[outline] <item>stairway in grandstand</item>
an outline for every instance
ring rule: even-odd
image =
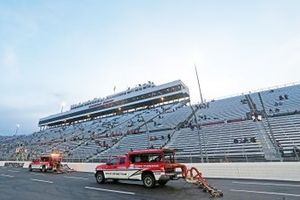
[[[262,146],[262,148],[265,154],[265,159],[269,161],[281,160],[280,154],[279,153],[275,145],[273,140],[270,136],[271,135],[267,133],[266,128],[260,120],[262,120],[257,118],[260,112],[262,111],[257,110],[256,104],[254,102],[249,93],[245,97],[249,106],[251,112],[249,116],[252,115],[251,118],[255,120],[254,121],[257,127],[258,132],[257,135],[260,142]],[[256,115],[257,117],[255,117],[254,113],[256,113]],[[265,118],[263,119],[267,121],[267,118]],[[271,128],[269,127],[268,127],[269,129]]]
[[[251,113],[257,112],[257,110],[256,106],[251,97],[248,93],[246,96],[245,94],[245,98],[247,101],[247,103],[250,109]]]
[[[260,142],[265,155],[265,159],[269,161],[277,161],[281,160],[281,157],[279,153],[271,139],[266,129],[267,127],[264,126],[263,122],[262,122],[259,121],[255,122],[258,131],[259,131],[257,135]]]

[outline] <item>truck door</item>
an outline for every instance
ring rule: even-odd
[[[106,178],[119,179],[127,179],[128,177],[128,173],[126,169],[125,161],[125,157],[119,157],[111,160],[108,164],[109,167],[108,170],[105,170],[105,176]]]
[[[121,178],[119,179],[128,179],[129,175],[129,174],[126,164],[126,157],[118,157],[118,168],[119,174],[117,175]]]
[[[112,159],[108,162],[106,163],[107,167],[107,168],[104,172],[105,177],[108,178],[114,178],[116,177],[116,173],[115,172],[117,169],[117,162],[118,162],[117,158],[114,158]]]

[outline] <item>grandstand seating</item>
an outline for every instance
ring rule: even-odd
[[[269,116],[273,116],[281,114],[292,113],[300,111],[300,86],[298,85],[294,85],[282,88],[270,89],[265,91],[259,92],[263,100],[266,112]],[[262,110],[262,106],[259,99],[258,93],[258,92],[257,92],[250,95],[255,103],[258,110]]]
[[[186,160],[193,157],[197,156],[202,155],[204,159],[208,158],[212,161],[229,160],[251,160],[253,156],[255,160],[264,158],[264,153],[262,150],[261,142],[258,139],[255,143],[251,143],[249,138],[253,137],[258,138],[257,135],[259,132],[254,122],[250,120],[245,121],[236,122],[232,123],[224,123],[215,125],[203,126],[199,129],[184,128],[176,132],[167,147],[177,149],[178,151],[177,158],[181,160]],[[244,140],[246,137],[248,141],[244,143],[239,143],[235,144],[233,139],[239,139]]]
[[[199,110],[196,113],[198,120],[202,123],[208,123],[218,121],[225,121],[231,119],[242,119],[246,118],[246,113],[250,111],[249,106],[241,101],[246,97],[242,96],[236,96],[238,97],[225,98],[227,99],[214,100],[207,103],[199,106]]]
[[[100,162],[114,155],[123,154],[132,149],[163,148],[173,148],[177,150],[177,157],[180,161],[191,162],[199,162],[261,161],[296,160],[295,149],[299,148],[300,144],[300,85],[287,86],[289,87],[278,88],[217,100],[213,100],[203,104],[190,106],[187,101],[175,102],[116,115],[107,116],[88,121],[80,122],[66,126],[54,127],[36,132],[30,135],[8,136],[0,136],[0,159],[16,159],[16,148],[21,145],[27,148],[26,159],[31,159],[43,153],[50,153],[53,148],[62,151],[65,161]],[[262,121],[253,121],[249,114],[253,112],[263,113],[263,108],[259,98],[261,94],[268,120],[263,116]]]
[[[300,114],[294,114],[296,115],[291,115],[281,116],[269,118],[269,121],[271,126],[272,134],[273,134],[275,139],[282,147],[284,152],[284,156],[291,156],[295,153],[293,151],[294,147],[300,147]],[[265,121],[264,126],[265,126],[268,133],[271,134],[271,130],[267,129],[268,126]]]

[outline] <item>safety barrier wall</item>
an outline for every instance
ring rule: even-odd
[[[0,167],[3,166],[5,166],[5,163],[20,163],[20,164],[24,163],[23,168],[28,168],[30,162],[28,161],[0,161]]]
[[[189,168],[193,166],[200,170],[206,178],[225,178],[248,179],[280,180],[295,181],[300,181],[300,162],[261,162],[257,163],[200,163],[186,164]],[[95,169],[98,164],[94,163],[66,163],[70,167],[77,171],[88,172],[95,172]]]
[[[221,178],[252,179],[275,180],[300,181],[300,162],[260,162],[256,163],[195,163],[191,164],[191,163],[186,164],[189,168],[193,166],[201,171],[205,177],[210,178]],[[81,172],[95,172],[96,167],[100,163],[62,163],[67,165],[71,168]],[[9,162],[24,163],[24,168],[28,168],[30,162],[22,161],[0,161],[0,166],[4,166],[5,163]]]
[[[205,177],[212,178],[225,178],[248,179],[280,180],[295,181],[300,181],[300,162],[261,162],[257,163],[200,163],[186,164],[189,168],[193,166],[200,170]],[[66,163],[70,167],[77,171],[88,172],[95,172],[95,167],[99,164],[93,163]]]
[[[99,163],[64,163],[62,164],[66,164],[71,168],[77,171],[84,172],[95,172],[95,169],[98,164],[99,166]]]
[[[255,163],[209,163],[189,164],[185,164],[189,167],[193,166],[199,169],[203,173],[205,177],[216,178],[226,178],[249,179],[275,180],[298,181],[300,181],[300,162],[259,162]]]

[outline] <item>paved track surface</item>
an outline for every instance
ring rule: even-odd
[[[207,200],[212,199],[208,193],[205,193],[194,185],[189,184],[181,180],[171,181],[164,187],[158,187],[151,189],[145,189],[140,182],[135,182],[121,181],[118,183],[113,183],[97,184],[93,174],[89,173],[82,173],[76,172],[65,174],[59,174],[35,172],[29,172],[28,170],[20,168],[10,168],[0,167],[0,200],[30,200],[34,199],[43,200],[51,200],[55,199],[64,200],[97,200],[101,199],[114,200],[116,199],[121,200],[125,199],[136,200],[183,200],[187,199],[192,200]],[[228,200],[300,200],[300,182],[268,181],[240,180],[216,179],[208,179],[210,184],[220,189],[224,192],[224,197],[217,199]]]

